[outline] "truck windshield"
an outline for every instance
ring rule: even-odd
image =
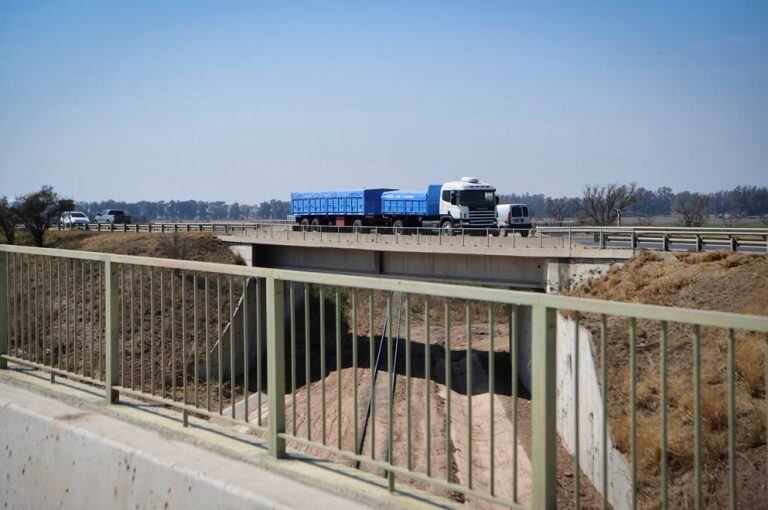
[[[495,192],[490,190],[486,191],[482,190],[463,190],[458,192],[458,204],[460,205],[472,207],[495,207]]]

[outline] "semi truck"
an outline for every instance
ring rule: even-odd
[[[497,230],[496,207],[498,200],[495,187],[472,177],[464,177],[459,180],[427,186],[426,190],[412,191],[387,188],[363,189],[337,191],[291,192],[291,213],[299,227],[307,229],[318,228],[324,225],[347,226],[357,229],[380,226],[392,228],[395,234],[406,233],[409,227],[426,227],[440,230],[447,235],[453,234],[455,228],[479,228]]]

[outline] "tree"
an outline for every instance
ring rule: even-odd
[[[706,220],[709,204],[709,197],[698,193],[682,192],[677,195],[674,207],[674,212],[682,216],[683,224],[686,227],[701,227]]]
[[[74,210],[74,200],[61,198],[52,187],[46,185],[36,192],[21,197],[16,208],[20,221],[33,237],[36,245],[40,247],[44,246],[44,239],[45,233],[53,222],[57,221],[61,214],[66,211]]]
[[[551,201],[550,209],[550,213],[556,223],[562,223],[566,217],[567,211],[567,198],[559,198]]]
[[[585,186],[582,197],[580,207],[583,215],[595,225],[609,225],[615,223],[619,210],[625,210],[638,201],[641,195],[635,183],[620,185],[616,183],[603,186],[597,185],[589,185]]]
[[[7,197],[0,197],[0,227],[3,231],[6,239],[7,244],[15,244],[15,229],[19,221],[18,215],[16,209],[12,206],[10,204]]]

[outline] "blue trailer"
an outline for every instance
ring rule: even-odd
[[[291,213],[295,218],[296,222],[305,225],[326,225],[330,224],[341,225],[351,225],[357,220],[361,221],[365,218],[372,220],[382,216],[381,203],[381,197],[384,192],[391,191],[391,188],[339,190],[312,192],[291,192]]]

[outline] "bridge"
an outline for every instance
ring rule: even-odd
[[[671,395],[666,379],[667,331],[683,331],[693,344],[691,414],[694,475],[691,485],[697,508],[703,502],[702,369],[699,354],[702,328],[724,339],[727,380],[727,468],[721,476],[731,508],[738,503],[737,429],[743,426],[736,408],[736,351],[755,335],[765,339],[768,359],[768,318],[745,315],[593,300],[496,288],[398,278],[231,265],[0,245],[0,369],[0,427],[6,460],[0,465],[3,499],[12,505],[73,507],[164,501],[193,508],[216,504],[236,506],[408,506],[486,502],[512,508],[552,508],[581,504],[582,497],[617,508],[631,507],[651,489],[638,483],[637,391],[640,373],[635,361],[645,323],[664,333],[659,337],[659,436],[642,441],[658,441],[660,482],[656,496],[665,507],[676,479],[670,465],[669,430],[675,426],[664,413]],[[591,338],[590,323],[603,332],[624,327],[629,339],[629,415],[631,432],[626,449],[615,446],[606,395],[608,367],[605,333]],[[531,317],[530,382],[520,385],[521,349],[516,322],[524,313]]]

